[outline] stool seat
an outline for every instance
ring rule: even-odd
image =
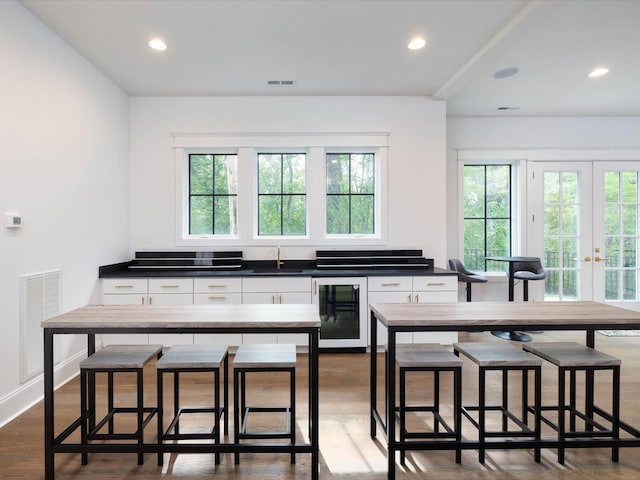
[[[461,359],[448,350],[440,344],[409,344],[398,346],[396,350],[396,363],[401,368],[409,368],[450,367],[461,367],[463,363]]]
[[[115,370],[118,369],[137,369],[142,368],[162,351],[162,345],[108,345],[101,349],[80,362],[80,368],[88,370],[105,369]]]
[[[269,369],[274,368],[293,368],[296,364],[296,346],[293,344],[243,344],[237,351],[233,361],[233,368]]]
[[[181,368],[179,369],[212,369],[219,368],[223,362],[227,354],[227,347],[222,346],[204,345],[181,345],[171,347],[157,362],[157,370]]]
[[[537,357],[512,346],[508,344],[489,342],[462,342],[454,344],[454,349],[464,354],[475,363],[482,367],[498,367],[521,366],[542,366],[542,361]]]
[[[621,365],[621,360],[615,357],[580,344],[573,342],[547,342],[545,343],[539,343],[523,345],[523,349],[536,355],[543,359],[560,367],[582,367],[605,366],[617,366]]]

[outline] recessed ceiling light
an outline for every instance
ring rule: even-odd
[[[417,38],[412,39],[408,45],[409,50],[418,50],[422,48],[426,45],[426,40],[420,37],[415,37]]]
[[[497,79],[502,79],[510,77],[517,74],[519,71],[519,69],[515,67],[507,67],[509,68],[504,68],[495,72],[493,76]]]
[[[149,46],[153,49],[159,51],[164,51],[167,49],[167,45],[160,39],[159,38],[155,38],[150,41],[149,42]]]
[[[590,72],[588,75],[591,78],[599,77],[607,74],[609,70],[605,67],[599,67]]]

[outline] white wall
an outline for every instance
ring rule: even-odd
[[[97,266],[125,259],[129,252],[128,211],[128,99],[124,93],[15,1],[1,1],[0,6],[0,170],[0,326],[2,332],[0,339],[0,425],[41,397],[43,392],[41,377],[23,384],[20,379],[20,275],[58,269],[62,271],[61,310],[67,311],[97,300]],[[77,338],[65,338],[57,343],[59,358],[67,361],[78,356],[87,344]],[[19,212],[23,217],[24,226],[16,231],[4,228],[4,212]],[[62,380],[67,371],[61,371],[57,380]],[[30,339],[41,347],[42,339]]]
[[[457,150],[511,150],[528,151],[548,149],[570,151],[605,151],[618,152],[625,149],[640,149],[640,117],[471,117],[452,117],[447,119],[447,197],[448,203],[446,227],[448,241],[447,252],[450,257],[459,256],[458,205],[461,194],[458,190],[458,171]],[[501,285],[473,285],[473,300],[506,300],[506,292],[501,289]]]
[[[421,97],[273,97],[152,98],[136,97],[131,99],[130,137],[132,253],[137,250],[176,249],[175,232],[175,158],[172,149],[172,133],[266,133],[389,132],[388,169],[388,247],[410,247],[423,249],[425,255],[436,259],[436,265],[444,266],[446,259],[446,239],[442,232],[446,224],[445,185],[446,173],[445,150],[445,104]],[[273,258],[274,247],[237,246],[243,250],[245,259],[260,259]],[[315,246],[283,248],[284,258],[313,258]],[[217,249],[212,245],[201,250]]]

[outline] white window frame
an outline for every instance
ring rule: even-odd
[[[173,145],[175,160],[176,209],[175,214],[175,240],[178,247],[269,246],[273,245],[326,246],[385,245],[387,237],[387,166],[388,132],[356,132],[352,133],[287,133],[173,134]],[[307,236],[257,236],[257,153],[303,152],[307,153],[306,172]],[[188,230],[188,157],[194,153],[235,153],[238,159],[238,235],[189,235]],[[326,235],[326,174],[325,169],[326,153],[375,153],[375,231],[373,235]]]

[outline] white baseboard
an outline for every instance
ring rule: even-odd
[[[42,400],[44,395],[44,378],[42,373],[21,386],[17,389],[4,397],[0,399],[0,428],[8,423]],[[86,350],[84,350],[55,366],[54,371],[54,384],[56,389],[68,382],[79,374],[79,362],[88,356]]]

